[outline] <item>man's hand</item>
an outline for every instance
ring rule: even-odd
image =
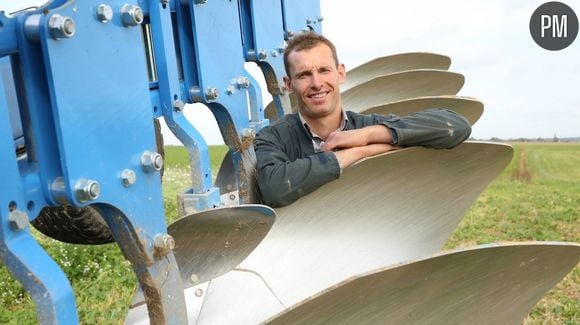
[[[387,127],[383,125],[374,125],[358,129],[343,131],[334,131],[328,136],[322,148],[325,152],[358,147],[362,147],[373,144],[392,144],[392,139],[391,134]]]
[[[350,166],[358,161],[362,159],[380,154],[396,149],[397,147],[387,144],[371,144],[369,145],[356,147],[335,151],[335,154],[339,163],[341,170]]]

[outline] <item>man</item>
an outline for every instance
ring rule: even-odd
[[[285,206],[310,193],[324,184],[340,177],[341,171],[362,159],[392,150],[397,147],[422,146],[439,149],[457,146],[469,137],[471,130],[469,123],[461,116],[449,110],[439,109],[428,110],[405,117],[376,115],[365,115],[343,110],[339,87],[346,77],[345,66],[339,63],[335,47],[328,39],[314,33],[304,33],[290,40],[284,54],[284,61],[287,75],[284,79],[286,88],[295,94],[299,107],[299,113],[288,114],[272,125],[261,130],[254,141],[257,161],[257,180],[263,202],[273,207]]]

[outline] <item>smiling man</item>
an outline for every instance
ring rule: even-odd
[[[327,38],[314,33],[303,33],[289,40],[283,57],[287,75],[284,79],[286,88],[295,94],[300,112],[286,115],[272,125],[261,130],[254,141],[257,161],[257,179],[262,201],[273,207],[285,206],[310,193],[326,183],[339,178],[342,170],[362,159],[389,151],[398,147],[419,146],[441,149],[456,147],[470,136],[471,127],[465,118],[447,109],[430,109],[403,117],[392,115],[364,115],[346,111],[341,102],[340,85],[346,78],[345,66],[339,63],[335,47]]]

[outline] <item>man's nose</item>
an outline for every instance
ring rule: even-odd
[[[323,86],[323,81],[321,75],[318,73],[313,73],[311,77],[311,87],[317,89],[318,89]]]

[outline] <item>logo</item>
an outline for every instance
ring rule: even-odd
[[[554,51],[562,50],[572,44],[578,33],[578,19],[574,11],[570,7],[563,3],[554,1],[545,3],[538,7],[532,15],[529,25],[531,35],[534,41],[541,47],[547,50]]]

